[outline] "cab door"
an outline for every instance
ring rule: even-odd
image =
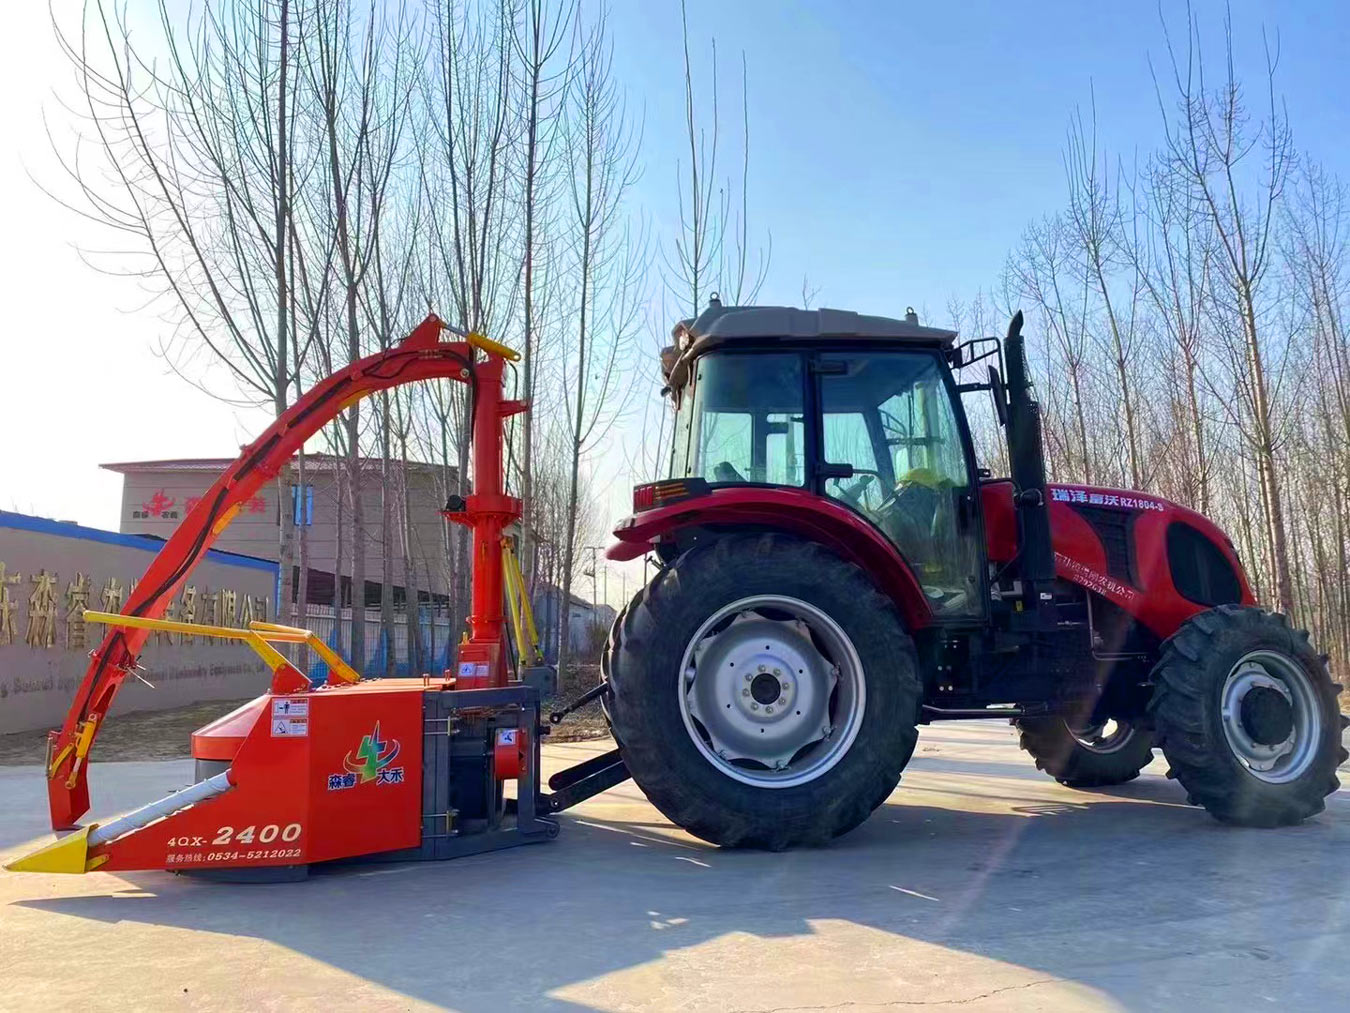
[[[936,618],[956,620],[984,617],[987,601],[982,529],[979,520],[977,474],[964,418],[955,406],[956,394],[947,369],[937,354],[925,350],[872,352],[867,350],[819,355],[815,363],[820,424],[818,491],[848,506],[874,524],[896,547],[912,569]]]

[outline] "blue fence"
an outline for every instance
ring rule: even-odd
[[[402,609],[396,610],[392,645],[387,643],[378,609],[367,609],[365,613],[365,628],[366,656],[362,663],[356,663],[351,656],[351,609],[344,609],[341,620],[342,648],[339,653],[361,673],[372,676],[384,676],[386,669],[386,659],[391,650],[395,659],[395,674],[399,676],[416,676],[424,673],[411,671],[407,617]],[[423,652],[426,657],[423,668],[426,673],[438,675],[450,666],[453,640],[448,619],[443,615],[433,616],[429,608],[422,608],[418,617]],[[331,607],[310,605],[302,625],[312,631],[331,647],[338,649],[338,625]],[[328,677],[328,667],[320,659],[312,658],[308,673],[312,681],[321,682]]]

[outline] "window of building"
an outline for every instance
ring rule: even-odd
[[[292,504],[293,524],[297,526],[313,526],[313,485],[306,484],[302,487],[293,484],[290,489]]]

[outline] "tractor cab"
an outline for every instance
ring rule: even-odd
[[[676,346],[666,351],[667,379],[677,412],[668,478],[703,480],[711,488],[766,485],[806,490],[846,509],[881,534],[911,569],[934,615],[941,618],[980,617],[984,610],[982,535],[977,508],[977,470],[967,426],[948,363],[955,333],[919,325],[912,309],[903,320],[832,310],[809,311],[772,307],[724,308],[715,303],[698,318],[676,327]]]

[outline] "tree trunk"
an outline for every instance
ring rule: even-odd
[[[1195,456],[1195,478],[1197,493],[1196,510],[1207,517],[1210,509],[1209,474],[1209,463],[1206,449],[1204,424],[1200,408],[1196,374],[1197,366],[1192,349],[1188,346],[1183,348],[1187,389],[1189,419]]]
[[[350,637],[352,665],[363,674],[367,660],[365,613],[366,545],[366,533],[362,491],[361,460],[359,450],[359,405],[354,405],[348,410],[347,425],[348,451],[347,470],[348,501],[351,511],[350,525],[352,558],[351,575],[351,626]]]
[[[289,0],[281,0],[279,15],[279,47],[277,111],[276,168],[279,178],[275,191],[273,248],[277,305],[274,390],[276,416],[280,417],[287,409],[288,371],[288,354],[289,292],[287,270],[287,227],[290,213],[288,192],[290,177],[287,142],[287,93],[289,29]],[[294,561],[292,515],[288,509],[289,468],[284,468],[278,473],[277,484],[279,532],[279,569],[280,577],[278,612],[279,622],[295,624],[292,581]]]
[[[381,532],[382,563],[381,568],[381,635],[384,646],[385,662],[384,673],[387,678],[396,675],[397,661],[395,626],[394,579],[393,561],[395,524],[394,479],[391,457],[390,406],[388,391],[381,393]]]
[[[343,470],[335,454],[330,462],[333,473],[335,507],[333,531],[335,543],[333,577],[333,609],[334,637],[333,648],[339,655],[344,656],[350,663],[352,656],[349,651],[344,653],[343,620],[344,598],[343,588],[345,531],[344,516],[345,499],[344,494]]]
[[[1258,338],[1255,309],[1250,290],[1242,292],[1243,320],[1245,326],[1255,428],[1258,476],[1262,484],[1262,498],[1266,511],[1265,521],[1269,539],[1269,556],[1277,606],[1281,612],[1292,616],[1295,604],[1290,569],[1287,530],[1282,507],[1281,484],[1275,450],[1263,357]]]
[[[408,478],[408,455],[406,434],[400,434],[399,498],[400,512],[399,520],[401,553],[405,587],[405,614],[409,676],[429,672],[429,665],[424,651],[420,622],[420,593],[414,554]]]
[[[300,620],[293,624],[308,629],[308,581],[309,559],[308,534],[312,516],[306,511],[296,537],[298,575],[296,599],[296,612]],[[296,472],[297,486],[304,491],[308,481],[305,466],[305,454],[302,446],[296,456]],[[300,645],[297,652],[298,666],[302,672],[308,673],[310,662],[310,652],[308,646]],[[307,497],[304,501],[307,506],[309,501]]]
[[[536,5],[533,9],[533,42],[527,122],[525,197],[524,208],[524,347],[521,370],[521,398],[530,403],[533,398],[534,364],[534,262],[535,196],[537,169],[539,96],[542,70],[540,7]],[[522,435],[520,549],[521,564],[524,573],[531,573],[534,544],[532,529],[533,410],[519,416]]]

